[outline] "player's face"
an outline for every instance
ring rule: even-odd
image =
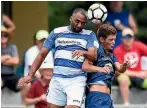
[[[71,26],[71,30],[74,32],[78,33],[82,31],[82,30],[85,26],[86,21],[86,17],[80,13],[78,13],[73,15],[72,15],[70,19],[71,24],[70,24]]]
[[[116,35],[109,35],[105,40],[104,38],[103,44],[105,49],[109,51],[113,50],[115,43]]]
[[[8,41],[8,36],[10,36],[6,33],[1,32],[1,42],[2,44],[6,44]]]

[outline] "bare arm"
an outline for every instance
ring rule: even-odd
[[[32,77],[33,77],[36,72],[39,68],[47,55],[49,52],[49,50],[47,48],[43,47],[42,47],[39,54],[38,54],[33,63],[31,67],[30,71],[28,75]]]
[[[19,64],[19,57],[17,56],[15,57],[11,57],[2,63],[4,65],[10,66],[14,66]]]
[[[133,16],[132,15],[131,13],[129,16],[129,24],[131,28],[134,32],[136,34],[138,30],[137,25],[135,21]]]
[[[10,32],[13,32],[14,31],[16,27],[14,23],[12,21],[8,16],[3,14],[3,18],[4,24],[5,22],[8,27],[8,31]]]
[[[95,61],[97,57],[97,49],[93,47],[89,47],[88,50],[89,51],[77,50],[74,51],[72,56],[73,58],[76,57],[77,59],[81,56],[85,56],[88,60],[93,61]]]
[[[106,73],[110,72],[109,68],[107,67],[98,67],[93,65],[92,62],[91,62],[87,60],[85,60],[82,66],[82,70],[88,72],[106,72]]]
[[[41,101],[42,101],[40,97],[35,97],[37,98],[25,98],[25,105],[31,105],[36,104]]]
[[[8,55],[2,55],[1,58],[1,64],[10,58],[10,56]]]
[[[87,56],[85,57],[91,61],[95,61],[97,58],[97,49],[93,47],[89,47],[88,50],[89,51],[86,51],[84,55]]]
[[[124,73],[126,70],[129,65],[130,67],[130,62],[127,61],[122,64],[118,63],[120,62],[115,62],[115,65],[116,71],[121,72],[119,73]]]

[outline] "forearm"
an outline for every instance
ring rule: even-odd
[[[39,53],[33,63],[30,69],[30,72],[28,73],[32,78],[34,76],[37,70],[38,70],[45,58],[41,53]]]
[[[124,73],[125,72],[127,68],[125,67],[126,66],[120,65],[120,69],[118,70],[120,73]]]
[[[35,98],[26,98],[25,101],[25,105],[31,105],[36,104],[42,100],[38,97]]]
[[[9,59],[8,59],[1,64],[9,66],[14,66],[19,64],[19,60],[15,58],[11,58]]]
[[[7,59],[8,61],[8,58],[2,57],[1,58],[1,63],[4,63]]]
[[[91,61],[95,61],[97,57],[97,53],[96,52],[92,53],[92,52],[85,51],[84,55],[87,59]]]

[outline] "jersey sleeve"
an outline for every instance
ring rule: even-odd
[[[90,36],[87,43],[87,47],[85,48],[89,49],[87,48],[92,47],[99,48],[99,44],[95,34],[93,31],[90,35]]]
[[[53,50],[51,49],[55,48],[55,36],[54,29],[49,35],[47,39],[45,41],[43,45],[45,47],[49,49],[49,50]]]
[[[115,56],[116,55],[113,55],[113,61],[114,63],[119,61],[117,59]]]

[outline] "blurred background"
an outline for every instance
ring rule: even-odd
[[[73,10],[78,7],[82,8],[86,10],[94,3],[101,3],[105,5],[107,8],[109,12],[110,10],[109,6],[110,2],[102,1],[70,1],[17,1],[1,1],[1,18],[3,19],[2,14],[6,15],[13,23],[14,30],[11,31],[12,36],[10,42],[11,43],[15,44],[17,47],[20,61],[19,65],[22,63],[24,55],[26,51],[30,46],[34,45],[34,36],[37,31],[42,30],[46,30],[49,32],[53,30],[54,28],[66,25],[69,25],[69,17],[70,17]],[[138,31],[135,36],[137,40],[139,40],[145,44],[147,44],[147,2],[141,1],[124,1],[123,9],[125,9],[129,11],[133,16],[138,27]],[[22,108],[27,106],[23,106],[21,99],[21,93],[19,92],[14,92],[6,88],[2,90],[2,94],[1,101],[2,108]],[[147,107],[145,107],[145,99],[147,103],[147,91],[145,91],[141,92],[135,89],[131,94],[130,98],[132,102],[134,105],[132,108],[147,108]],[[116,107],[121,108],[122,101],[120,96],[119,89],[117,86],[113,86],[112,97],[113,100],[116,105]],[[93,31],[97,31],[96,30],[95,26],[89,23],[85,26]],[[18,66],[15,66],[15,68],[17,75],[22,77],[23,75],[23,71],[19,72],[18,70]],[[3,25],[7,28],[10,27],[6,24]],[[139,104],[141,105],[137,106],[134,104]],[[140,96],[140,99],[136,99],[139,98]],[[2,26],[2,21],[1,24]]]

